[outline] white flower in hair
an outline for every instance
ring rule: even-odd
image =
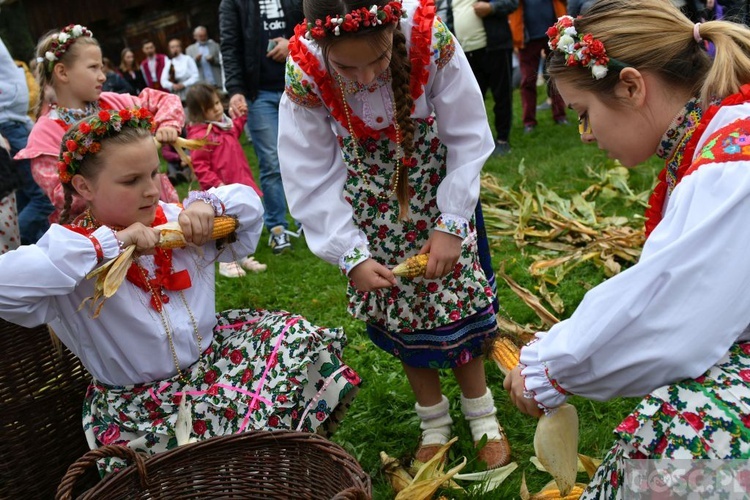
[[[370,14],[375,15],[377,15],[377,11],[378,9],[377,5],[372,5],[370,9],[369,10]]]
[[[607,75],[608,71],[608,70],[607,66],[596,64],[598,65],[593,65],[591,68],[592,74],[595,79],[599,79],[603,78]]]
[[[83,31],[83,27],[79,24],[77,24],[72,28],[71,32],[74,37],[78,37],[82,35]]]
[[[60,44],[64,44],[70,37],[70,35],[66,33],[62,32],[60,33],[59,33],[57,37]]]
[[[566,52],[573,52],[573,47],[575,43],[575,39],[571,36],[567,34],[565,34],[559,38],[558,47],[564,47]]]
[[[50,51],[47,51],[45,54],[45,58],[49,61],[54,61],[57,59],[54,53]]]

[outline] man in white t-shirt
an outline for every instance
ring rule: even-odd
[[[182,42],[178,39],[171,39],[169,43],[170,58],[166,63],[160,78],[160,82],[164,90],[178,95],[184,104],[188,88],[199,81],[199,72],[194,60],[182,52]]]

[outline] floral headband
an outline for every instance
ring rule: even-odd
[[[344,15],[326,16],[325,20],[317,19],[311,22],[305,21],[307,28],[305,36],[308,40],[325,38],[329,32],[338,37],[342,32],[355,32],[364,27],[376,26],[386,24],[395,24],[403,17],[407,17],[400,0],[394,0],[381,7],[373,4],[370,8],[362,7],[354,10]]]
[[[574,26],[574,18],[566,15],[559,18],[555,24],[547,30],[546,34],[549,38],[549,49],[560,52],[566,56],[565,65],[570,66],[581,66],[590,68],[594,78],[599,80],[607,75],[610,59],[607,55],[603,44],[600,40],[596,40],[591,34],[579,35]]]
[[[71,24],[62,29],[59,33],[52,35],[52,42],[49,50],[44,53],[44,58],[38,56],[37,62],[41,63],[48,60],[48,71],[52,71],[55,62],[60,60],[77,38],[84,36],[87,37],[93,37],[92,32],[82,25],[73,25]]]
[[[61,146],[61,151],[58,163],[58,174],[62,183],[69,183],[78,172],[82,161],[87,155],[99,153],[101,146],[101,140],[115,135],[121,131],[124,126],[152,130],[154,125],[152,113],[143,107],[117,110],[100,110],[98,114],[88,118],[78,124],[77,128],[71,131]]]

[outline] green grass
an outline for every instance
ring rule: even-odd
[[[379,470],[379,451],[383,450],[392,456],[405,457],[414,451],[419,434],[418,421],[413,409],[414,398],[398,362],[372,345],[364,332],[364,324],[351,318],[346,311],[345,280],[337,268],[315,257],[307,248],[304,239],[293,239],[293,252],[274,256],[266,244],[268,235],[264,230],[256,255],[258,260],[269,265],[266,272],[232,280],[217,275],[217,305],[219,309],[245,307],[288,310],[298,313],[323,326],[343,326],[349,341],[344,353],[344,360],[361,374],[364,385],[333,440],[348,450],[372,477],[375,499],[393,498],[393,493]],[[575,115],[569,112],[570,126],[554,125],[550,111],[539,111],[537,129],[525,136],[520,119],[520,103],[517,91],[514,97],[514,123],[511,137],[512,153],[499,159],[490,159],[485,168],[504,184],[516,188],[522,183],[532,188],[538,181],[565,197],[583,190],[593,182],[585,173],[585,166],[600,167],[612,162],[594,145],[581,144],[578,136]],[[511,403],[502,387],[502,376],[494,364],[487,362],[488,383],[495,396],[499,420],[507,432],[513,451],[513,459],[520,466],[498,490],[487,494],[452,495],[456,498],[518,498],[522,472],[525,472],[530,491],[535,492],[551,479],[547,474],[538,472],[528,460],[533,453],[534,420],[519,413]],[[635,406],[636,400],[620,399],[602,404],[574,397],[571,402],[577,406],[580,420],[580,452],[600,459],[613,443],[612,429]],[[467,424],[460,413],[458,387],[449,371],[443,375],[444,392],[450,399],[455,432],[460,438],[451,451],[454,460],[465,454],[470,461],[464,472],[477,469]],[[555,290],[563,298],[566,308],[562,316],[569,317],[585,292],[605,277],[592,265],[582,265],[571,273]],[[531,288],[535,285],[528,273],[529,258],[523,257],[511,239],[495,238],[491,240],[495,270],[503,263],[507,273],[522,285]],[[520,323],[536,322],[536,316],[499,280],[501,313]],[[652,161],[631,171],[630,185],[637,192],[650,189],[659,163]],[[616,199],[597,201],[597,209],[604,214],[639,215],[643,209]],[[257,179],[257,161],[249,145],[247,151]],[[539,88],[541,101],[545,89]],[[585,482],[585,474],[578,479]]]

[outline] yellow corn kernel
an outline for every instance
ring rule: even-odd
[[[181,231],[178,223],[168,223],[159,227],[160,231],[160,240],[158,246],[163,249],[184,248],[187,244]],[[235,218],[231,216],[224,215],[215,217],[211,240],[217,240],[229,236],[237,229],[237,222]]]
[[[422,276],[426,269],[429,258],[429,253],[412,256],[392,269],[393,273],[397,276],[412,278]]]
[[[506,375],[518,365],[520,357],[520,350],[508,337],[501,337],[494,341],[491,356],[495,361],[503,374]]]

